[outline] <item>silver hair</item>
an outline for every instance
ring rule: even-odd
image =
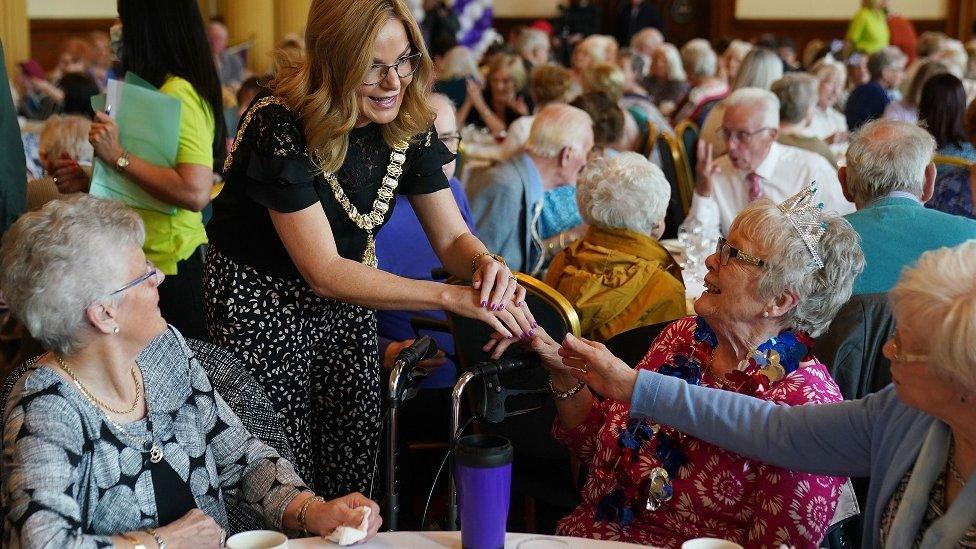
[[[830,58],[825,57],[816,62],[811,68],[809,72],[822,82],[829,78],[833,78],[842,84],[846,78],[846,69],[842,63],[835,61]]]
[[[819,85],[816,77],[803,73],[788,73],[772,84],[771,90],[778,98],[780,102],[780,121],[784,123],[795,124],[802,122],[807,116],[813,106],[817,103],[819,96]]]
[[[586,37],[575,46],[581,50],[587,53],[591,60],[591,64],[608,63],[613,63],[619,48],[616,39],[611,36],[594,34]]]
[[[687,73],[696,75],[702,77],[710,77],[715,75],[717,68],[717,55],[706,39],[692,39],[683,46],[680,51],[683,66]]]
[[[530,54],[535,49],[539,47],[545,47],[549,46],[549,38],[547,34],[539,29],[531,28],[524,28],[519,33],[516,46],[516,50],[522,55]]]
[[[549,104],[540,110],[533,121],[528,139],[525,145],[525,149],[538,156],[549,158],[557,157],[564,148],[570,148],[578,150],[585,137],[593,135],[592,121],[589,115],[581,109],[564,104]]]
[[[45,121],[40,133],[39,140],[38,152],[50,160],[59,158],[64,154],[75,160],[91,160],[93,156],[93,149],[88,140],[88,134],[91,123],[88,119],[75,115],[53,115]]]
[[[827,227],[817,246],[825,267],[819,269],[813,264],[810,252],[785,215],[772,200],[764,199],[752,203],[739,213],[729,229],[745,236],[759,248],[755,253],[769,262],[759,279],[757,291],[761,299],[771,300],[787,291],[795,292],[798,304],[788,313],[787,322],[793,329],[802,330],[815,338],[827,328],[841,306],[850,299],[854,281],[864,268],[865,262],[860,245],[860,238],[847,220],[833,213],[823,212],[821,220]]]
[[[762,118],[764,127],[779,128],[779,100],[776,95],[767,90],[758,88],[742,88],[734,91],[723,101],[726,113],[733,108],[747,108],[757,116]]]
[[[86,319],[85,310],[89,305],[101,301],[116,304],[123,296],[107,299],[106,295],[125,283],[126,270],[124,247],[129,246],[142,247],[145,234],[142,220],[131,210],[116,202],[94,198],[85,193],[65,199],[49,202],[39,210],[24,214],[3,235],[0,251],[0,283],[11,311],[44,346],[60,354],[69,354],[84,346],[93,333]]]
[[[683,82],[687,80],[687,76],[682,63],[681,55],[676,46],[670,43],[663,43],[657,48],[662,51],[667,63],[668,69],[668,81],[678,81]]]
[[[473,52],[465,46],[455,46],[444,55],[442,72],[439,78],[443,80],[474,78],[478,80],[482,80],[480,71]]]
[[[846,184],[857,205],[862,206],[893,191],[902,191],[921,196],[924,188],[926,167],[931,161],[936,149],[936,141],[929,132],[911,123],[885,119],[879,119],[865,124],[852,135],[846,155]]]
[[[639,49],[643,46],[647,46],[656,47],[663,43],[664,39],[663,34],[657,29],[653,27],[646,27],[633,35],[629,44],[632,49]]]
[[[867,66],[868,71],[872,80],[876,80],[882,77],[882,70],[893,68],[898,64],[907,60],[907,57],[896,47],[892,46],[888,46],[877,51],[871,54],[868,59]]]
[[[602,157],[590,162],[582,172],[577,184],[577,199],[582,217],[588,223],[605,228],[621,228],[648,235],[663,223],[671,192],[670,186],[661,170],[642,155],[634,152],[623,152],[613,157]]]
[[[976,392],[976,240],[971,240],[952,248],[943,248],[923,253],[914,265],[905,269],[896,285],[890,290],[889,295],[895,315],[902,321],[922,330],[928,343],[928,367],[947,382],[961,386],[968,392]]]
[[[749,87],[765,89],[770,89],[771,84],[783,76],[783,62],[777,54],[768,48],[752,48],[742,61],[735,78],[733,89],[739,89]]]

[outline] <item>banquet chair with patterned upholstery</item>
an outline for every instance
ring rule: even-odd
[[[186,342],[205,370],[214,388],[238,416],[249,432],[273,448],[285,459],[294,460],[294,454],[284,434],[281,417],[265,394],[262,387],[250,374],[239,359],[226,350],[210,343],[187,338]],[[267,528],[262,520],[249,514],[241,507],[228,508],[229,535],[243,531]],[[33,367],[39,357],[34,357],[22,363],[11,371],[0,389],[0,401],[6,414],[7,400],[16,383]],[[3,524],[4,510],[0,507],[0,529]],[[0,423],[0,438],[1,442],[3,425]]]

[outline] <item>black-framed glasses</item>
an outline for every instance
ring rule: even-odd
[[[720,134],[724,140],[731,142],[734,140],[738,142],[748,142],[755,136],[765,131],[774,129],[770,127],[763,127],[751,132],[743,130],[730,130],[724,127],[719,130]]]
[[[378,63],[372,64],[366,73],[363,84],[369,86],[376,85],[386,79],[390,69],[394,69],[399,78],[408,78],[416,71],[420,64],[422,52],[416,52],[400,58],[395,63],[390,65]]]
[[[141,275],[117,289],[106,295],[107,298],[123,292],[134,287],[151,278],[156,278],[159,274],[158,268],[150,261],[146,260],[146,266],[147,270],[145,274]]]
[[[719,237],[717,245],[716,252],[719,256],[721,265],[726,266],[731,258],[760,267],[764,267],[768,264],[766,261],[757,257],[744,252],[730,245],[724,237]]]

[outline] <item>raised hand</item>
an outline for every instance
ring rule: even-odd
[[[713,146],[704,139],[699,139],[697,146],[697,155],[696,176],[695,193],[703,197],[711,197],[713,188],[712,179],[717,170],[717,165],[712,157],[713,155]]]

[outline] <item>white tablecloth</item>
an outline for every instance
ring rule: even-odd
[[[459,549],[461,545],[460,532],[388,532],[379,534],[367,543],[349,546],[354,549],[403,548],[418,549],[439,549],[444,548]],[[507,533],[505,545],[506,549],[628,549],[642,546],[618,542],[566,537],[516,533]],[[289,540],[288,549],[314,549],[335,548],[339,546],[320,537]]]

